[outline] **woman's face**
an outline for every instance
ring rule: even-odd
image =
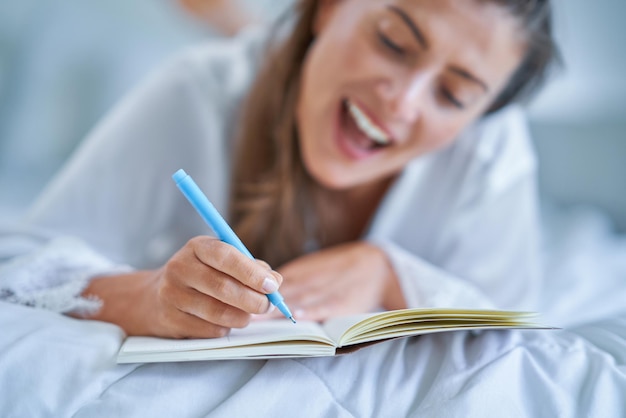
[[[449,144],[461,130],[487,110],[520,62],[524,52],[524,43],[517,21],[502,8],[490,2],[471,0],[321,0],[315,24],[316,37],[307,54],[304,64],[297,113],[301,152],[304,163],[311,176],[324,186],[334,189],[345,189],[369,183],[398,173],[411,159]]]

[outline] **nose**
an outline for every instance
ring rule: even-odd
[[[422,113],[423,107],[427,101],[427,97],[430,87],[430,77],[424,73],[419,74],[412,74],[406,77],[381,80],[377,86],[377,93],[386,104],[391,117],[406,123],[413,123],[418,120]]]

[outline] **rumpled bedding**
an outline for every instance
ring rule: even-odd
[[[445,333],[397,340],[375,345],[345,356],[333,358],[226,361],[129,365],[117,365],[114,360],[125,334],[114,325],[91,321],[81,321],[46,311],[0,302],[0,417],[123,417],[192,416],[241,417],[255,416],[300,417],[394,417],[415,416],[444,417],[626,417],[626,238],[612,233],[607,218],[592,210],[579,209],[568,212],[547,212],[546,281],[542,311],[542,321],[564,329],[549,331],[501,331]]]

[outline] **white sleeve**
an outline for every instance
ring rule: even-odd
[[[4,263],[0,264],[0,300],[58,312],[72,312],[87,313],[100,308],[100,301],[82,297],[81,294],[88,284],[91,278],[101,275],[119,273],[130,271],[130,267],[115,264],[95,252],[79,240],[67,237],[61,237],[52,240],[35,250],[19,257],[15,257]]]
[[[493,308],[535,310],[537,306],[541,281],[540,232],[536,179],[536,164],[524,118],[519,112],[513,111],[498,117],[497,121],[487,121],[488,127],[480,130],[480,135],[495,137],[488,152],[479,148],[455,152],[428,182],[428,187],[418,184],[407,184],[405,193],[416,193],[415,189],[424,191],[410,198],[419,203],[399,214],[399,225],[390,233],[383,230],[369,238],[386,252],[400,281],[407,304],[411,307],[433,307]],[[429,212],[426,202],[435,202],[436,208]],[[446,196],[441,190],[452,190]],[[455,166],[450,161],[460,163]]]
[[[63,312],[79,309],[93,309],[99,305],[78,296],[93,276],[129,271],[129,267],[146,268],[159,266],[191,237],[196,224],[192,222],[191,208],[184,202],[171,179],[172,173],[182,167],[198,175],[198,181],[215,201],[221,201],[222,189],[218,186],[226,183],[222,141],[206,139],[223,137],[224,119],[209,98],[216,93],[193,70],[194,64],[183,56],[171,62],[155,74],[120,104],[91,134],[40,197],[21,223],[0,230],[0,299]],[[201,227],[196,234],[203,233]]]
[[[529,173],[501,190],[476,197],[472,205],[451,222],[440,251],[440,259],[447,270],[456,276],[465,278],[483,293],[499,308],[525,310],[536,310],[538,306],[542,279],[542,267],[540,251],[540,228],[535,177]]]
[[[524,197],[523,189],[531,186],[529,181],[517,185],[495,201],[467,211],[447,225],[446,237],[439,243],[444,249],[440,252],[436,262],[429,261],[405,249],[391,240],[371,238],[371,241],[385,251],[401,284],[405,299],[409,307],[450,307],[488,309],[498,308],[536,310],[540,275],[540,262],[538,250],[538,231],[531,196]]]
[[[371,241],[385,252],[400,283],[404,298],[408,308],[443,307],[455,308],[492,309],[496,306],[486,295],[470,283],[451,274],[408,251],[391,241],[380,239],[372,239]]]

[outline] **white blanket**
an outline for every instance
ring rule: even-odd
[[[257,416],[366,417],[370,416],[487,417],[626,417],[626,239],[612,235],[600,216],[581,212],[569,217],[574,222],[552,222],[554,242],[547,260],[549,282],[545,290],[543,321],[566,328],[558,331],[516,331],[458,332],[398,340],[379,344],[339,358],[291,360],[201,362],[136,365],[115,365],[115,355],[125,335],[116,327],[105,323],[75,320],[58,314],[0,302],[0,416],[15,417],[31,416],[78,417],[213,416],[236,417]]]

